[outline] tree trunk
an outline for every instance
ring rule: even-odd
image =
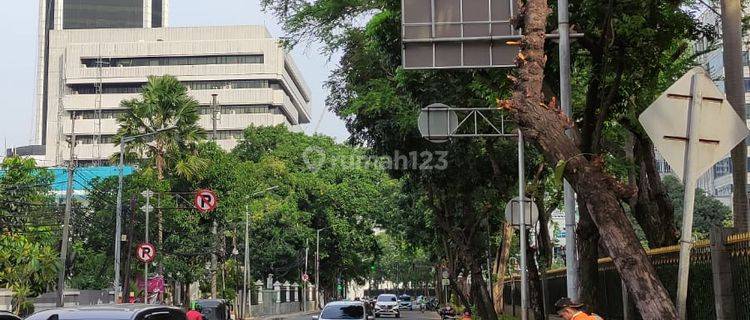
[[[725,85],[727,98],[736,113],[740,116],[743,121],[746,119],[745,88],[743,84],[744,72],[742,57],[743,24],[742,19],[743,8],[741,0],[720,0],[721,8],[723,47],[723,56],[725,75]],[[748,213],[747,176],[747,146],[744,140],[733,148],[731,152],[733,191],[733,209],[734,227],[741,232],[747,232],[750,228]]]
[[[556,164],[561,161],[565,162],[565,177],[575,189],[599,230],[603,240],[614,261],[615,266],[635,299],[635,303],[644,319],[676,319],[676,311],[669,296],[655,274],[655,270],[639,242],[629,221],[620,205],[620,199],[627,196],[627,190],[606,172],[600,159],[589,160],[583,157],[575,142],[568,138],[564,133],[568,126],[573,126],[572,121],[560,112],[545,105],[541,94],[546,58],[544,51],[546,21],[550,11],[546,0],[528,0],[520,10],[524,34],[518,59],[518,76],[511,103],[502,105],[512,110],[525,136],[535,142],[549,163]]]
[[[512,243],[513,227],[508,223],[504,223],[502,231],[502,240],[501,244],[498,248],[493,267],[493,272],[495,279],[493,286],[494,306],[496,313],[500,314],[504,313],[504,284],[505,276],[507,272],[508,262],[510,255],[510,248]]]
[[[579,222],[576,231],[578,238],[577,242],[579,257],[579,277],[582,289],[579,294],[580,301],[588,306],[595,312],[600,310],[600,298],[598,282],[598,263],[599,253],[598,248],[600,240],[600,236],[584,201],[580,196],[579,199]]]
[[[638,164],[635,175],[638,192],[636,197],[630,201],[633,215],[644,232],[651,248],[670,246],[676,244],[678,239],[678,233],[674,221],[674,208],[667,192],[662,183],[661,178],[657,170],[653,145],[648,138],[639,134],[633,134],[634,141],[633,146],[634,162]]]
[[[527,258],[529,289],[529,296],[530,308],[534,314],[534,319],[543,319],[544,311],[541,282],[539,270],[536,258],[536,249],[530,246],[527,246]]]
[[[497,314],[495,311],[492,299],[489,294],[487,284],[483,277],[483,273],[481,268],[481,264],[474,263],[472,266],[471,275],[471,287],[472,297],[478,314],[481,319],[498,319]]]

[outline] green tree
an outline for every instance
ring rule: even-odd
[[[158,133],[152,136],[137,139],[127,144],[126,149],[131,152],[139,159],[143,159],[151,167],[155,169],[160,180],[164,178],[166,173],[172,175],[177,174],[188,177],[197,175],[198,170],[204,167],[195,165],[199,162],[196,158],[190,156],[195,149],[198,141],[205,137],[204,130],[198,125],[199,115],[199,103],[187,94],[187,88],[172,76],[152,77],[142,89],[141,97],[123,101],[120,106],[127,110],[122,116],[117,119],[119,127],[115,141],[117,144],[124,137],[156,132],[173,127],[175,129]]]
[[[706,239],[712,227],[718,226],[722,226],[730,222],[732,218],[731,208],[710,196],[703,189],[696,189],[694,211],[694,235],[699,239]],[[663,182],[675,209],[675,226],[681,225],[682,219],[684,187],[676,177],[670,175],[663,178]]]
[[[127,150],[131,153],[128,158],[134,158],[146,163],[148,167],[154,169],[159,180],[163,180],[165,175],[188,178],[199,176],[201,171],[205,169],[208,163],[195,155],[195,149],[198,141],[205,136],[203,129],[198,125],[199,115],[198,110],[199,106],[198,102],[187,94],[187,88],[172,76],[151,77],[142,89],[141,97],[121,102],[121,106],[127,111],[117,119],[119,126],[115,141],[117,144],[125,137],[157,132],[161,130],[172,128],[172,130],[162,131],[151,136],[139,138],[127,144]],[[164,219],[162,210],[157,210],[157,234],[156,241],[158,249],[162,249],[163,239],[163,227]]]
[[[26,299],[43,293],[55,284],[57,272],[60,268],[59,257],[56,247],[59,242],[59,226],[61,219],[60,210],[56,210],[51,193],[51,189],[53,178],[50,172],[41,168],[37,168],[34,160],[17,157],[6,157],[0,165],[0,286],[5,286],[13,291],[13,312],[23,315],[34,308]]]

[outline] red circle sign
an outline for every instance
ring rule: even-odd
[[[212,211],[216,208],[218,199],[215,193],[211,190],[206,189],[202,189],[197,192],[194,201],[194,205],[197,210],[204,213]]]
[[[302,281],[304,282],[308,282],[309,280],[309,275],[307,274],[303,274],[302,277]]]
[[[146,263],[150,262],[154,260],[156,256],[156,249],[154,245],[149,243],[142,243],[140,244],[139,244],[136,251],[136,255],[139,260],[145,263]]]

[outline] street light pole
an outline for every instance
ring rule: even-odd
[[[245,237],[244,260],[243,285],[243,292],[242,296],[243,298],[241,310],[242,310],[241,315],[244,320],[246,307],[248,311],[250,311],[249,307],[251,304],[249,297],[247,286],[248,286],[249,266],[249,204],[246,203],[245,210]],[[249,196],[248,199],[275,189],[279,186],[273,186],[254,193]]]
[[[218,223],[215,216],[212,223],[212,235],[214,242],[214,244],[211,256],[211,298],[216,300],[217,296],[217,275],[218,257],[217,259],[218,243],[219,243],[217,235]],[[214,142],[218,139],[217,132],[217,122],[219,119],[217,99],[218,94],[213,93],[212,96],[212,120],[213,134],[212,139]]]
[[[242,296],[243,298],[241,310],[242,310],[241,315],[244,320],[245,312],[246,308],[249,309],[247,284],[248,273],[249,263],[249,206],[247,203],[245,206],[245,235],[244,258],[243,286],[243,292]]]
[[[320,247],[320,232],[323,230],[319,228],[316,232],[316,259],[315,263],[316,267],[315,283],[316,305],[316,306],[319,310],[320,305],[319,282],[319,275],[320,259],[319,255]]]
[[[520,238],[521,272],[521,320],[528,320],[528,308],[527,255],[527,235],[526,228],[525,195],[525,174],[524,151],[524,141],[521,129],[519,127],[518,132],[518,159],[519,197],[520,219]]]
[[[566,279],[567,295],[569,299],[577,302],[579,298],[578,289],[578,266],[576,236],[575,230],[576,226],[575,209],[575,194],[569,182],[565,179],[564,184],[564,206],[566,238]],[[560,87],[560,104],[563,111],[567,117],[572,118],[571,93],[570,39],[569,13],[568,10],[568,0],[558,0],[558,21],[559,43]],[[569,128],[566,133],[569,137],[572,133]]]
[[[122,205],[123,181],[125,144],[133,141],[139,138],[150,136],[163,132],[175,129],[175,126],[161,129],[148,133],[138,135],[122,137],[120,143],[120,149],[118,169],[118,186],[116,206],[116,226],[114,248],[115,259],[114,264],[114,281],[113,285],[114,289],[115,302],[119,301],[121,295],[120,278],[121,244],[121,227]]]

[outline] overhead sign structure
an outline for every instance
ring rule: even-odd
[[[202,189],[197,192],[194,201],[194,205],[197,210],[204,213],[212,211],[215,209],[218,203],[218,199],[215,193],[211,190],[206,189]]]
[[[515,227],[519,227],[523,224],[530,226],[534,226],[538,221],[539,217],[539,213],[537,205],[533,201],[528,198],[524,198],[524,203],[525,219],[521,223],[521,215],[520,202],[519,197],[516,197],[507,203],[505,210],[505,215],[506,221],[511,222],[511,225]]]
[[[142,243],[138,245],[136,251],[136,255],[139,260],[145,263],[151,262],[155,259],[156,255],[156,249],[154,245],[149,243]]]
[[[685,320],[687,311],[686,303],[690,260],[690,252],[693,241],[692,236],[693,218],[695,191],[698,177],[722,158],[748,135],[748,126],[738,115],[727,100],[725,96],[707,75],[701,67],[689,71],[669,88],[638,117],[640,122],[660,153],[670,165],[676,175],[682,178],[685,187],[678,276],[677,306],[680,318]]]
[[[504,67],[514,67],[519,48],[516,42],[520,37],[520,32],[513,27],[510,20],[517,12],[513,0],[402,0],[402,20],[403,68],[408,69],[475,68]]]

